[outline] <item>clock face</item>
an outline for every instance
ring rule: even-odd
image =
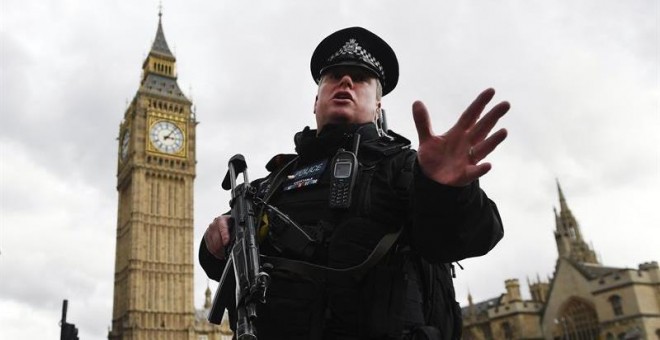
[[[126,159],[128,155],[128,149],[130,137],[130,130],[126,130],[123,135],[121,140],[120,151],[120,155],[122,160]]]
[[[169,121],[161,120],[153,124],[150,130],[150,140],[154,147],[161,152],[173,154],[178,152],[183,148],[184,136],[182,130],[175,124]]]

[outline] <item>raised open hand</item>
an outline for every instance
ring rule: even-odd
[[[428,111],[421,101],[414,102],[412,107],[413,115],[419,138],[418,161],[422,171],[426,176],[439,183],[452,186],[465,186],[487,173],[493,167],[487,162],[478,163],[494,150],[507,136],[507,131],[503,128],[488,136],[488,135],[501,117],[509,110],[510,106],[509,102],[501,102],[494,107],[480,119],[479,118],[485,107],[491,100],[495,93],[495,89],[490,88],[483,91],[470,105],[464,112],[454,126],[442,135],[434,135],[432,130]]]

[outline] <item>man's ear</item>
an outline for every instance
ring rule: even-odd
[[[318,101],[318,94],[315,98],[314,106],[313,111],[314,114],[316,114],[316,110]]]

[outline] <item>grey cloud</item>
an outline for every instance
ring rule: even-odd
[[[397,50],[402,72],[398,89],[384,99],[391,127],[417,142],[409,106],[418,98],[428,105],[436,132],[445,131],[465,107],[484,87],[493,86],[498,90],[495,100],[511,100],[513,110],[500,122],[511,131],[508,139],[489,159],[495,167],[480,183],[498,204],[505,219],[506,236],[502,244],[486,257],[466,260],[456,282],[459,300],[465,301],[468,287],[476,301],[503,293],[503,279],[546,276],[554,270],[553,207],[557,205],[555,178],[559,178],[585,234],[611,264],[630,266],[650,259],[657,219],[652,202],[660,185],[658,174],[658,56],[658,1],[538,1],[458,2],[340,1],[331,9],[319,2],[193,2],[164,4],[163,22],[166,38],[178,57],[179,86],[191,96],[197,109],[197,177],[195,185],[195,238],[197,243],[211,218],[227,209],[228,194],[219,187],[229,157],[238,151],[246,154],[253,179],[266,173],[263,164],[275,153],[293,151],[292,134],[306,125],[315,125],[312,111],[315,89],[309,73],[309,55],[321,37],[343,26],[362,25],[382,35]],[[2,5],[0,88],[2,167],[2,219],[0,245],[0,303],[29,310],[45,334],[53,334],[64,294],[69,294],[72,316],[87,339],[105,339],[111,316],[116,203],[115,177],[118,127],[126,106],[137,90],[142,63],[156,31],[158,4],[84,2],[73,7],[53,1],[38,5],[9,0]],[[195,269],[195,305],[200,306],[207,283],[198,265]],[[70,270],[48,281],[50,288],[42,288],[45,273],[63,262]],[[31,248],[26,242],[36,233],[48,239]],[[0,324],[0,337],[13,333],[11,324]],[[626,236],[602,231],[614,228],[627,228]],[[40,225],[54,216],[47,229]],[[622,249],[621,243],[636,245]]]

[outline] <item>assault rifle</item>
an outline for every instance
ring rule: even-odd
[[[230,254],[220,280],[208,318],[209,322],[220,325],[226,307],[236,308],[236,339],[240,340],[257,339],[256,330],[254,323],[257,317],[256,303],[265,303],[266,292],[271,278],[263,269],[260,263],[256,229],[257,225],[253,200],[257,190],[250,185],[247,174],[247,165],[242,154],[237,154],[229,160],[229,168],[221,186],[226,190],[231,190],[231,215],[233,222],[233,243]],[[232,300],[226,295],[235,286],[235,306],[228,306]],[[236,185],[236,177],[243,172],[243,183]]]

